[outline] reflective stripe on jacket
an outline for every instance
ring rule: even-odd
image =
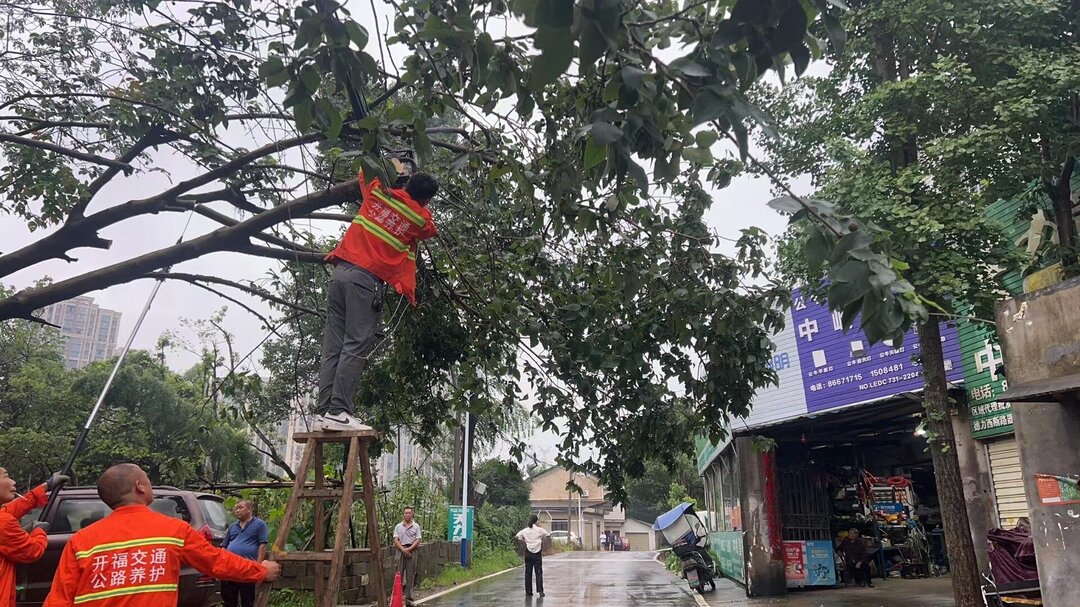
[[[25,497],[14,500],[0,507],[0,607],[14,607],[16,599],[16,580],[15,565],[31,563],[42,557],[47,545],[47,535],[42,529],[36,529],[29,533],[25,532],[20,526],[19,519],[35,508],[44,506],[47,501],[44,485],[40,485],[28,493]]]
[[[434,237],[437,233],[430,211],[412,199],[404,189],[384,189],[378,179],[366,183],[362,172],[358,178],[363,196],[359,211],[338,246],[327,256],[327,260],[340,259],[366,269],[405,296],[415,305],[416,273],[416,242]]]
[[[105,518],[75,533],[65,547],[48,596],[43,607],[86,605],[93,607],[176,607],[181,567],[186,564],[216,579],[250,583],[262,581],[266,572],[260,564],[215,547],[185,521],[154,512],[142,505],[121,506]]]

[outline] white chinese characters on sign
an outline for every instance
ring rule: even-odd
[[[801,323],[797,327],[799,337],[804,338],[809,342],[813,342],[813,336],[819,332],[818,322],[814,319],[808,318]]]
[[[999,378],[997,371],[998,366],[1003,363],[1000,346],[996,344],[991,344],[988,339],[984,341],[984,348],[974,353],[973,356],[977,372],[981,373],[989,371],[991,380],[996,382]]]

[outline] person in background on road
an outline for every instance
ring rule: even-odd
[[[55,474],[45,483],[36,487],[25,496],[20,497],[16,490],[16,484],[4,468],[0,468],[0,607],[14,607],[16,599],[16,586],[15,565],[35,562],[42,556],[47,546],[46,528],[40,523],[29,534],[22,529],[19,519],[35,508],[42,507],[47,503],[47,493],[56,490],[70,479],[66,476]]]
[[[542,558],[543,540],[550,533],[538,525],[538,519],[537,515],[531,515],[528,521],[528,526],[517,533],[515,537],[525,543],[525,596],[533,596],[533,572],[535,572],[536,589],[540,597],[544,597]]]
[[[186,522],[150,510],[148,506],[154,501],[153,487],[146,473],[135,464],[120,464],[107,469],[98,480],[97,494],[112,511],[107,517],[79,530],[70,538],[63,551],[44,607],[69,607],[85,604],[95,607],[176,607],[178,600],[178,585],[181,567],[188,564],[206,575],[225,580],[252,583],[275,580],[280,572],[280,564],[271,561],[255,562],[214,546]]]
[[[844,557],[850,579],[854,580],[859,587],[867,586],[874,587],[871,580],[869,558],[865,542],[860,536],[858,530],[853,528],[848,531],[847,538],[841,542],[840,550]]]
[[[413,520],[414,513],[412,507],[406,507],[403,511],[403,521],[395,526],[393,542],[399,553],[398,571],[402,574],[403,591],[406,604],[411,605],[413,601],[412,591],[416,573],[416,557],[413,553],[418,549],[421,543],[421,526]]]
[[[363,198],[358,213],[338,245],[325,259],[335,264],[327,296],[327,316],[319,378],[319,390],[314,431],[360,431],[372,429],[353,416],[353,397],[371,351],[380,319],[386,286],[391,286],[415,306],[417,242],[436,236],[437,230],[427,206],[440,188],[435,178],[427,173],[412,173],[401,186],[387,187],[377,178],[367,181],[362,171],[358,177]],[[398,162],[399,172],[405,172],[404,165]]]
[[[230,526],[220,547],[244,558],[257,562],[265,560],[268,537],[268,528],[265,522],[254,515],[254,504],[249,500],[240,500],[234,508],[238,521]],[[257,586],[253,583],[241,583],[222,580],[220,585],[221,595],[225,607],[254,607]]]
[[[608,544],[608,539],[609,535],[606,531],[601,534],[600,541],[601,547],[601,551],[606,551]]]

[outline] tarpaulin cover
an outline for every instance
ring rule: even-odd
[[[989,559],[995,584],[1008,584],[1020,582],[1035,581],[1039,580],[1035,557],[1034,547],[1029,526],[1022,524],[1010,530],[997,528],[989,530],[987,537],[990,543]]]

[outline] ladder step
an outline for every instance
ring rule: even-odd
[[[290,552],[279,554],[274,557],[276,561],[320,562],[318,561],[333,562],[334,553],[331,551],[306,551],[302,552]],[[370,555],[370,549],[346,549],[342,552],[347,555]]]
[[[378,439],[378,433],[374,430],[357,430],[355,431],[327,432],[302,432],[294,433],[292,437],[295,442],[302,443],[306,443],[309,439],[313,439],[317,442],[342,442],[347,443],[353,438],[358,438],[362,440]]]
[[[303,489],[298,496],[300,498],[342,498],[344,494],[344,489]]]

